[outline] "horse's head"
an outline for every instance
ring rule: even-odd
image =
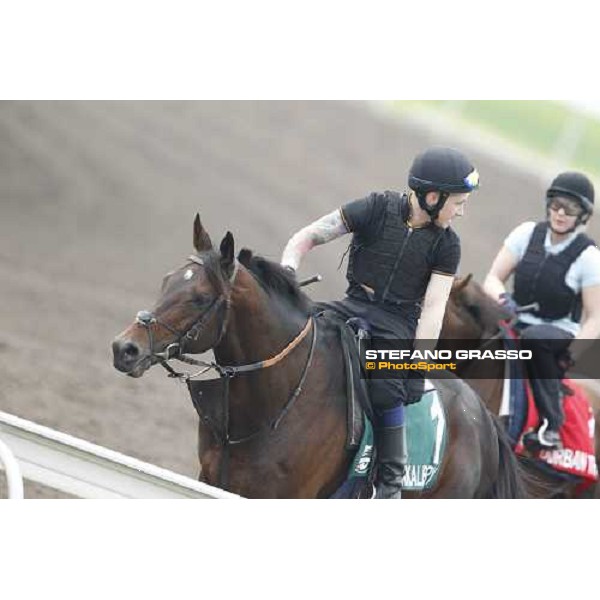
[[[115,368],[133,377],[140,377],[152,365],[176,355],[185,349],[193,353],[203,352],[218,344],[226,328],[233,280],[237,272],[237,263],[234,258],[234,242],[232,234],[228,232],[223,239],[218,252],[213,249],[210,239],[197,214],[194,223],[194,245],[196,252],[190,256],[184,265],[166,275],[163,281],[159,297],[153,311],[139,311],[134,323],[116,337],[112,345]]]
[[[470,274],[463,278],[459,278],[454,282],[447,305],[445,316],[440,337],[444,339],[488,339],[497,333],[499,321],[507,319],[510,315],[503,308],[487,295],[479,284],[472,280],[472,275]]]

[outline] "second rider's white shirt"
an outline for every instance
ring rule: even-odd
[[[580,293],[583,288],[600,284],[600,250],[594,246],[589,246],[579,256],[569,268],[565,277],[565,283],[576,293]],[[505,239],[504,244],[520,261],[524,255],[532,235],[536,222],[530,221],[517,226]],[[520,314],[518,319],[524,323],[533,325],[545,323],[549,323],[566,331],[576,336],[581,326],[568,317],[552,321],[546,320],[529,313]],[[578,232],[574,232],[565,240],[557,244],[551,244],[551,233],[548,229],[544,243],[544,249],[551,254],[558,254],[573,242]]]

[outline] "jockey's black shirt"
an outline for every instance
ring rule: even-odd
[[[438,273],[452,276],[456,273],[460,259],[460,240],[452,228],[442,228],[432,223],[423,227],[413,228],[408,225],[410,207],[407,196],[387,191],[382,193],[372,193],[368,197],[347,203],[341,209],[343,219],[349,230],[353,233],[348,268],[346,276],[349,284],[346,294],[354,298],[373,302],[384,308],[401,314],[416,326],[421,310],[421,305],[432,273]],[[374,293],[367,292],[363,286],[370,288]]]

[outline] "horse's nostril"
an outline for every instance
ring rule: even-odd
[[[129,341],[124,342],[120,340],[115,340],[112,345],[113,349],[114,363],[117,368],[121,366],[127,366],[135,363],[139,358],[141,354],[141,351],[139,347],[135,342]]]
[[[139,347],[135,343],[131,342],[128,342],[123,345],[122,352],[123,358],[128,360],[132,360],[138,357],[140,353]]]
[[[144,359],[146,355],[143,347],[133,341],[120,339],[116,339],[112,344],[113,354],[113,365],[117,370],[137,377],[141,376],[142,368],[146,363]],[[139,372],[134,373],[135,369]]]

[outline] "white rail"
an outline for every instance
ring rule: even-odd
[[[23,499],[23,480],[18,463],[9,447],[0,439],[0,469],[5,468],[8,490],[8,499]]]
[[[161,498],[165,499],[180,498],[241,498],[237,496],[187,477],[91,443],[0,411],[0,434],[4,443],[0,447],[8,446],[19,463],[23,478],[27,479],[81,498]],[[14,465],[9,459],[4,463],[10,482],[15,478]]]

